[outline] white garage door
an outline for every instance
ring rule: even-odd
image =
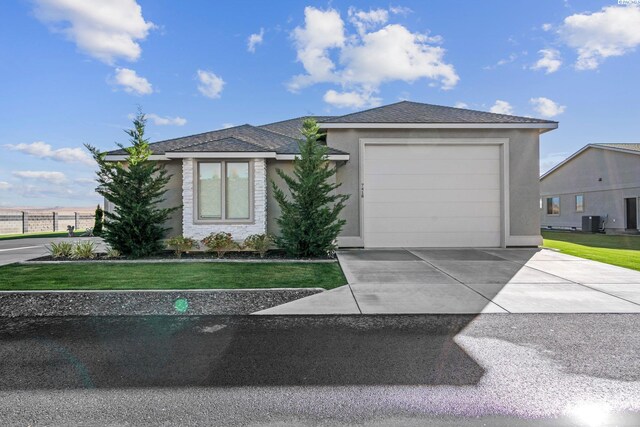
[[[446,145],[418,144],[388,145],[366,144],[364,152],[364,194],[363,205],[364,227],[364,242],[366,247],[496,247],[501,245],[501,159],[499,145]]]

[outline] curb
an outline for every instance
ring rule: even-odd
[[[147,264],[170,263],[337,263],[337,259],[318,260],[280,259],[148,259],[144,260],[92,260],[64,261],[46,261],[30,260],[18,262],[15,264],[28,265],[82,264],[96,263],[113,264]]]

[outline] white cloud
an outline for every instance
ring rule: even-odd
[[[529,99],[533,106],[535,111],[539,114],[544,117],[554,117],[561,114],[565,111],[566,107],[558,104],[550,99],[543,97]]]
[[[64,173],[56,171],[13,171],[13,175],[20,178],[38,180],[46,181],[50,183],[57,184],[61,184],[67,182],[67,179]]]
[[[146,38],[150,30],[154,28],[154,24],[144,19],[140,5],[134,0],[35,0],[35,16],[41,21],[49,25],[52,31],[62,33],[69,39],[74,42],[81,51],[108,64],[112,64],[120,58],[130,61],[135,61],[140,57],[141,49],[139,42]]]
[[[165,126],[169,125],[176,126],[182,126],[188,123],[186,119],[178,116],[172,117],[167,116],[163,117],[153,113],[150,113],[145,116],[152,121],[154,125]]]
[[[555,49],[543,49],[539,51],[541,57],[531,68],[535,70],[545,70],[545,74],[550,74],[556,72],[560,67],[562,63],[560,56],[560,52]]]
[[[540,159],[540,173],[541,175],[545,173],[558,164],[566,159],[571,153],[561,152],[559,153],[551,153],[545,156]]]
[[[6,144],[5,147],[13,151],[17,151],[40,158],[45,158],[67,163],[81,163],[89,165],[95,165],[94,161],[84,149],[80,148],[65,148],[53,149],[51,145],[41,141],[37,141],[29,144],[23,143],[15,144]]]
[[[455,108],[467,108],[469,107],[468,104],[467,104],[463,102],[456,102],[454,105]]]
[[[373,106],[380,105],[382,99],[373,97],[371,93],[362,93],[354,91],[346,92],[338,92],[332,89],[327,91],[323,97],[324,102],[339,108],[355,108],[367,106]]]
[[[501,59],[494,64],[492,65],[483,67],[483,69],[488,70],[492,70],[504,65],[514,62],[517,59],[518,55],[514,53],[511,53],[508,58],[505,58]]]
[[[343,105],[357,105],[360,100],[369,100],[368,105],[376,105],[380,100],[372,95],[378,93],[380,85],[392,81],[413,82],[423,78],[438,82],[443,89],[451,89],[456,85],[459,79],[453,66],[444,62],[445,49],[436,45],[441,42],[441,38],[419,33],[412,33],[404,26],[397,24],[386,24],[389,16],[386,10],[378,9],[366,12],[349,9],[349,19],[356,27],[357,31],[349,34],[340,15],[334,8],[324,11],[308,6],[305,10],[305,26],[296,27],[292,34],[297,51],[297,59],[304,67],[306,74],[294,76],[288,84],[289,89],[294,92],[317,83],[333,83],[339,85],[341,91],[325,92],[325,99],[334,100]]]
[[[558,31],[562,40],[570,47],[577,51],[578,57],[575,66],[578,70],[596,69],[604,59],[614,56],[622,56],[634,50],[640,43],[640,7],[634,6],[609,6],[596,13],[580,13],[569,16],[565,19]]]
[[[541,27],[543,31],[549,31],[553,28],[552,24],[548,23],[546,23],[541,26]]]
[[[8,190],[12,188],[12,185],[9,183],[5,181],[0,181],[0,190]]]
[[[389,9],[390,12],[395,15],[400,15],[405,16],[413,12],[413,10],[407,7],[401,6],[390,6]]]
[[[225,129],[235,127],[236,125],[232,123],[223,123],[222,125],[222,129]]]
[[[146,78],[137,75],[136,71],[125,68],[116,68],[113,83],[122,87],[127,93],[131,93],[139,95],[147,95],[153,93],[153,87]]]
[[[259,33],[255,33],[250,35],[248,39],[248,46],[247,48],[249,52],[255,52],[255,50],[256,46],[262,44],[263,40],[264,32],[264,28],[261,28]]]
[[[207,97],[212,99],[219,98],[222,91],[225,83],[223,79],[212,72],[208,71],[201,70],[197,70],[197,77],[200,83],[198,86],[200,93]]]
[[[387,10],[383,9],[372,9],[367,12],[350,7],[348,10],[349,21],[355,26],[359,34],[363,34],[368,30],[379,27],[387,22],[389,15]]]
[[[513,108],[508,102],[501,100],[496,100],[495,104],[490,108],[490,112],[500,114],[512,115],[514,112],[513,113]]]

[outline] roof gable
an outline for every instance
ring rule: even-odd
[[[598,144],[589,144],[585,146],[565,159],[543,174],[541,175],[540,180],[544,179],[577,157],[588,149],[597,149],[615,151],[630,154],[640,155],[640,143],[600,143]]]

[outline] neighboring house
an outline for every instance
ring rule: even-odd
[[[582,216],[601,216],[601,223],[607,232],[622,232],[627,231],[638,232],[638,199],[640,195],[640,144],[609,144],[589,144],[544,174],[540,177],[541,197],[541,225],[545,228],[569,228],[582,229]]]
[[[557,122],[404,101],[343,116],[316,117],[326,136],[330,162],[337,166],[336,181],[341,184],[340,191],[351,196],[342,215],[347,222],[337,242],[343,247],[477,247],[534,246],[541,243],[538,206],[539,196],[539,134],[557,128]],[[171,219],[172,234],[182,234],[199,239],[212,232],[227,231],[239,240],[253,233],[278,233],[277,222],[279,208],[273,197],[270,181],[284,185],[276,172],[277,167],[291,173],[304,117],[258,126],[245,125],[153,143],[151,159],[164,161],[172,176],[165,205],[183,205],[180,214]],[[122,149],[108,153],[107,160],[117,161],[126,158]]]

